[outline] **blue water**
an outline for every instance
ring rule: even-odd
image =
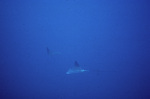
[[[0,99],[150,99],[150,43],[150,8],[148,0],[1,0],[0,3],[0,58]],[[73,67],[76,60],[82,68],[90,70],[86,72],[66,75],[69,68]]]

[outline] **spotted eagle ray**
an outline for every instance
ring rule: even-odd
[[[67,71],[66,74],[68,74],[79,73],[84,72],[89,70],[82,69],[76,60],[74,63],[74,66]]]

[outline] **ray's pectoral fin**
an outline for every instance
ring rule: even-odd
[[[80,67],[77,61],[74,62],[75,67]]]
[[[48,56],[50,52],[50,51],[48,47],[46,49]]]

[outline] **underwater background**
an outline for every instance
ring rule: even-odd
[[[1,0],[0,3],[0,74],[0,99],[150,99],[150,31],[150,4],[148,0]],[[87,72],[71,74],[66,74],[69,68],[73,67],[76,60],[82,68],[88,70]]]

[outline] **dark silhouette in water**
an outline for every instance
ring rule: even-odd
[[[46,48],[47,54],[51,56],[52,55],[60,55],[61,53],[62,52],[54,51],[50,50],[47,46]]]
[[[48,47],[46,48],[47,52],[48,56],[50,53],[50,51]]]
[[[80,67],[77,61],[76,60],[74,64],[76,67]]]

